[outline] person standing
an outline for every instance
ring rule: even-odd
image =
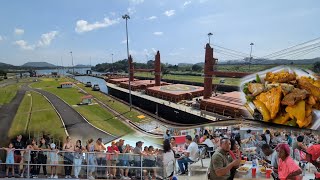
[[[164,141],[166,139],[170,139],[171,138],[170,131],[171,130],[167,129],[165,134],[164,135]]]
[[[164,149],[163,156],[163,165],[165,169],[166,167],[165,173],[166,171],[165,178],[169,178],[171,180],[174,174],[174,168],[175,170],[174,164],[175,160],[174,153],[170,144],[169,140],[164,140],[163,145],[163,151]]]
[[[71,175],[72,170],[72,166],[69,166],[73,164],[73,160],[74,158],[73,153],[74,147],[72,143],[71,142],[71,138],[68,136],[67,135],[66,141],[63,145],[63,151],[65,151],[64,154],[64,164],[67,166],[64,166],[65,172],[65,178],[72,178]]]
[[[110,154],[107,154],[107,157],[109,157],[109,161],[108,165],[111,166],[109,173],[110,171],[110,179],[116,179],[116,162],[119,152],[120,154],[118,147],[116,146],[116,142],[113,141],[111,144],[112,145],[108,147],[108,151],[106,151]]]
[[[286,140],[289,146],[292,146],[292,139],[290,133],[289,134],[285,134]]]
[[[94,180],[93,173],[95,170],[96,162],[95,153],[94,155],[95,147],[94,140],[92,138],[88,140],[87,145],[86,147],[88,152],[87,157],[87,164],[89,165],[88,168],[88,179],[92,180],[93,178]]]
[[[37,174],[41,173],[40,172],[41,167],[42,165],[44,175],[47,176],[47,171],[46,167],[47,161],[47,151],[50,150],[50,149],[44,138],[41,138],[40,143],[39,149],[40,151],[38,153],[38,164],[42,164],[37,167]]]
[[[136,141],[136,146],[133,150],[134,158],[134,166],[137,167],[141,167],[141,162],[143,158],[144,154],[142,151],[143,142],[142,141],[138,141],[137,143]],[[140,177],[141,174],[140,169],[137,169],[136,172],[136,177]]]
[[[106,166],[107,164],[106,157],[104,153],[105,153],[106,149],[107,149],[103,143],[102,138],[98,138],[94,146],[94,149],[96,153],[97,151],[96,157],[97,165],[100,166]],[[106,168],[104,167],[97,167],[96,176],[99,177],[103,177],[104,175],[108,176],[108,171],[105,171]]]
[[[82,145],[81,142],[81,140],[77,140],[76,143],[76,145],[74,147],[74,166],[75,164],[74,170],[74,174],[75,178],[78,178],[79,174],[80,174],[82,162],[83,159],[81,158],[83,157],[82,154],[85,149]]]
[[[7,154],[6,157],[6,177],[8,177],[9,169],[11,169],[12,173],[12,177],[16,176],[15,175],[14,168],[13,163],[14,165],[14,152],[15,150],[13,146],[13,143],[9,143],[9,144],[8,148],[3,148],[5,149]]]
[[[12,141],[13,147],[16,149],[24,149],[25,145],[25,144],[22,140],[22,136],[21,134],[17,136],[15,140]],[[22,159],[21,155],[21,151],[19,150],[15,150],[14,153],[14,163],[18,164],[20,163]],[[20,174],[20,172],[19,165],[15,165],[14,168],[16,173]]]
[[[222,180],[226,180],[230,179],[231,173],[231,169],[236,168],[240,165],[240,158],[238,159],[232,160],[230,156],[228,156],[231,147],[231,143],[230,139],[226,138],[222,138],[220,142],[220,148],[216,150],[211,159],[209,170],[209,179],[211,180],[215,180],[217,179]]]

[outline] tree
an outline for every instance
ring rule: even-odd
[[[315,64],[314,62],[313,70],[314,72],[319,73],[320,73],[320,62],[316,62]]]
[[[192,67],[192,71],[197,71],[197,72],[202,70],[203,68],[203,67],[197,64],[194,64]]]

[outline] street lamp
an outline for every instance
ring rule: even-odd
[[[112,52],[111,56],[112,54],[112,74],[114,74],[113,59],[113,55],[114,55]]]
[[[72,51],[70,51],[71,56],[72,60],[72,62],[73,74],[74,76],[74,67],[73,58]]]
[[[210,31],[208,34],[209,42],[209,46],[210,44],[210,37],[213,35]]]
[[[130,20],[130,16],[126,14],[121,17],[126,20],[126,32],[127,48],[127,54],[128,64],[129,62],[129,52],[128,37],[128,31],[127,22],[129,18]],[[128,70],[129,74],[129,96],[130,110],[130,112],[132,108],[132,104],[131,91],[131,84],[130,77],[131,79],[130,75],[131,77],[130,72],[130,65],[128,66],[129,72]]]
[[[255,43],[250,43],[251,48],[250,53],[249,66],[249,72],[250,70],[251,63],[252,57],[252,47],[254,44]]]

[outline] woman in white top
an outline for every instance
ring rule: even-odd
[[[174,174],[174,164],[175,160],[173,151],[172,151],[170,143],[168,139],[165,139],[163,143],[163,151],[164,149],[163,158],[163,166],[166,168],[165,173],[166,171],[165,177],[169,178],[171,180]]]

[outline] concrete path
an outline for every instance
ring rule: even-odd
[[[68,133],[69,133],[74,142],[77,138],[82,140],[82,142],[86,142],[89,138],[93,138],[95,140],[100,137],[102,138],[104,142],[109,142],[115,139],[116,139],[116,137],[94,127],[86,121],[87,120],[83,117],[75,110],[71,107],[65,102],[55,95],[46,91],[38,89],[32,89],[40,93],[46,97],[52,104],[62,118]]]
[[[22,86],[21,87],[17,92],[16,96],[13,98],[11,102],[0,107],[0,145],[8,144],[7,143],[9,130],[16,114],[20,104],[27,90],[27,88],[26,84]]]

